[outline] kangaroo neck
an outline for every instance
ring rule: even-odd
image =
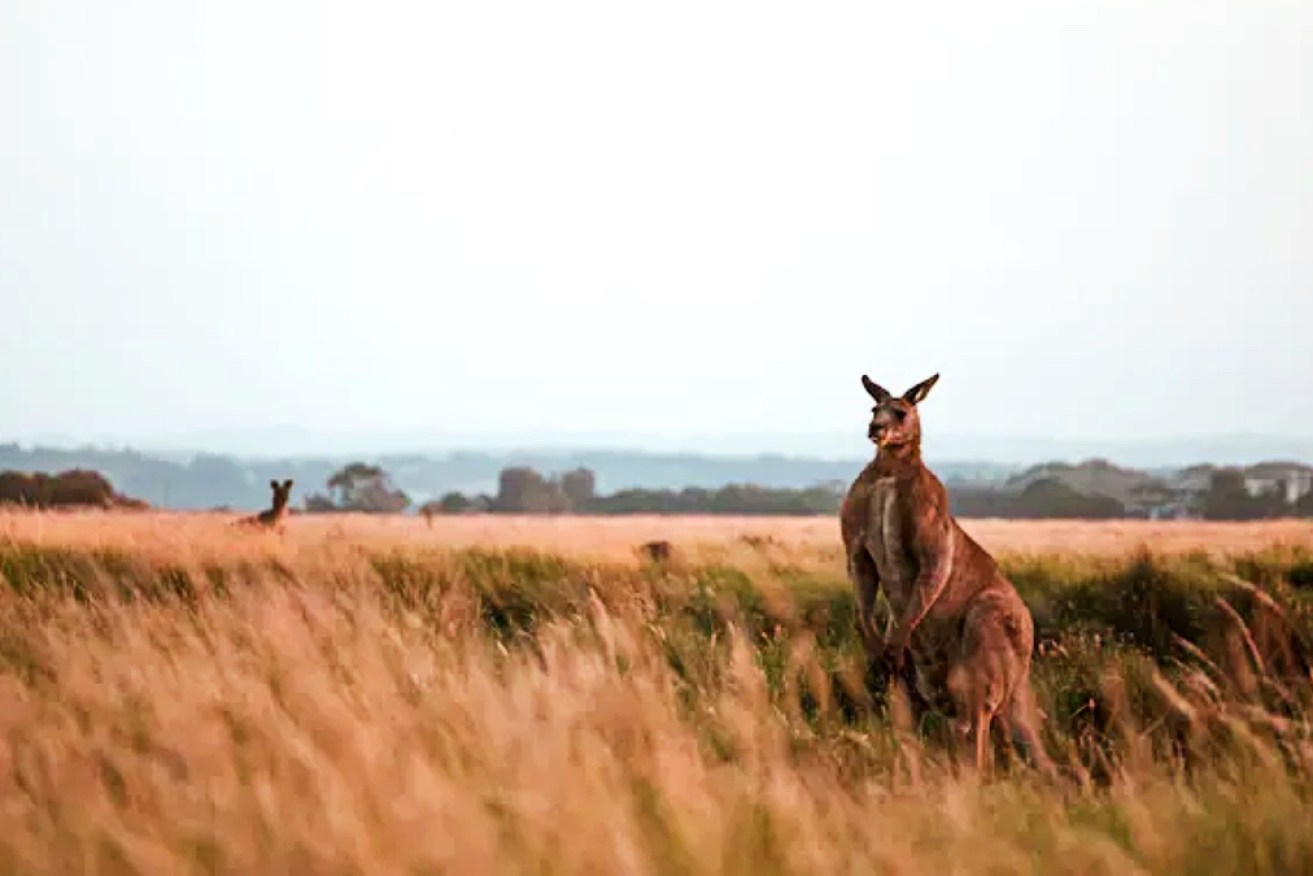
[[[882,446],[878,449],[875,460],[877,473],[886,476],[892,476],[914,471],[922,467],[920,443],[916,441],[901,445],[893,446]]]

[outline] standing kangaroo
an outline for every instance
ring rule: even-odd
[[[922,669],[931,685],[946,687],[957,712],[955,726],[959,736],[974,736],[974,765],[980,770],[988,765],[991,722],[997,717],[1010,736],[1021,735],[1038,767],[1048,773],[1052,767],[1036,728],[1029,676],[1034,633],[1031,612],[990,555],[961,528],[950,513],[945,486],[922,462],[918,408],[938,379],[938,373],[896,397],[864,375],[861,383],[876,402],[867,435],[877,447],[876,456],[855,479],[841,507],[840,521],[850,577],[857,591],[859,627],[870,662],[890,663],[898,678],[910,678]],[[883,636],[876,631],[873,618],[874,601],[881,585],[892,610],[891,629]]]
[[[276,479],[269,482],[272,489],[272,507],[255,515],[242,518],[237,522],[241,525],[251,526],[282,531],[283,527],[283,522],[289,511],[288,506],[293,483],[293,479],[286,479],[280,484]]]

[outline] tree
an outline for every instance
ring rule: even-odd
[[[98,471],[83,469],[72,469],[52,475],[42,472],[31,473],[14,471],[0,472],[0,504],[16,504],[36,508],[73,507],[127,508],[145,508],[147,503],[119,494],[107,478]]]
[[[384,514],[403,512],[411,502],[404,492],[392,486],[389,476],[379,467],[355,461],[334,473],[327,481],[331,503],[337,510]]]
[[[526,467],[510,467],[502,470],[499,477],[499,488],[494,507],[498,511],[504,513],[523,513],[532,514],[569,512],[569,499],[557,483],[546,480],[534,469]]]
[[[332,513],[339,510],[330,497],[323,494],[317,493],[311,493],[304,498],[304,508],[307,513]]]
[[[445,514],[458,514],[467,512],[473,504],[469,498],[458,492],[453,491],[445,494],[437,501],[437,512]]]
[[[1056,478],[1041,478],[1028,485],[1016,498],[1016,514],[1020,518],[1108,519],[1125,516],[1125,509],[1121,502],[1114,498],[1102,495],[1087,495],[1075,490]]]
[[[1203,498],[1203,515],[1204,519],[1223,520],[1239,520],[1250,519],[1253,515],[1252,501],[1246,488],[1244,474],[1240,469],[1229,468],[1213,471],[1210,476],[1209,487]]]
[[[565,473],[561,478],[561,489],[568,500],[569,510],[578,513],[587,511],[595,498],[596,478],[594,473],[589,469],[581,467]]]
[[[467,496],[459,492],[453,491],[445,494],[438,499],[428,501],[420,507],[419,512],[425,519],[428,524],[432,526],[432,518],[437,515],[453,515],[483,513],[489,509],[490,501],[484,496]]]

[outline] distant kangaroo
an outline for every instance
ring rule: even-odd
[[[242,518],[237,522],[241,525],[270,529],[282,530],[284,520],[288,513],[288,506],[293,483],[293,479],[286,479],[280,484],[276,479],[269,482],[272,489],[272,507],[255,515]]]
[[[960,527],[950,512],[945,486],[922,462],[918,408],[940,376],[935,374],[897,398],[863,374],[861,383],[876,402],[867,435],[878,448],[875,457],[856,478],[842,504],[840,520],[850,577],[857,591],[859,628],[871,663],[887,662],[899,678],[915,678],[920,670],[932,687],[946,687],[957,710],[955,728],[959,737],[974,736],[974,763],[978,770],[988,766],[991,721],[997,717],[1010,736],[1021,735],[1038,767],[1047,773],[1053,768],[1037,732],[1029,678],[1034,633],[1031,613],[990,555]],[[874,629],[873,606],[881,585],[892,610],[891,629],[883,636]],[[910,695],[921,698],[915,681]]]

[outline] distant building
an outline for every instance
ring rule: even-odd
[[[1298,463],[1288,462],[1264,462],[1247,468],[1244,472],[1246,491],[1252,498],[1279,490],[1286,504],[1293,504],[1313,490],[1313,468]]]

